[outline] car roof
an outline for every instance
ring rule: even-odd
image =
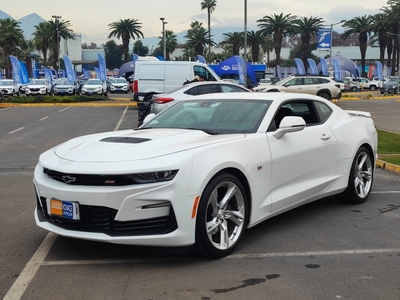
[[[236,92],[232,92],[228,93],[216,93],[200,95],[196,96],[195,100],[203,100],[211,99],[215,100],[220,99],[254,100],[270,100],[278,102],[284,102],[288,100],[304,99],[325,101],[324,99],[318,96],[308,94],[300,93],[271,92],[265,93],[260,93],[252,92],[248,93]],[[330,101],[325,100],[329,103]]]

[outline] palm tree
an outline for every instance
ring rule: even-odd
[[[385,13],[379,13],[372,16],[373,21],[372,22],[372,31],[373,31],[375,35],[371,38],[371,41],[377,39],[380,49],[380,56],[379,60],[384,66],[384,59],[388,38],[387,32],[391,29],[389,27],[388,15]]]
[[[52,19],[46,22],[50,23],[49,24],[51,34],[52,32],[52,37],[51,41],[50,46],[52,49],[52,55],[54,60],[53,62],[53,66],[56,70],[57,69],[58,62],[59,58],[60,41],[62,37],[65,40],[71,39],[75,39],[73,30],[69,28],[70,24],[70,21],[65,21],[57,18],[54,20]]]
[[[33,54],[36,48],[34,43],[33,40],[24,40],[19,50],[19,56],[26,64],[27,70],[30,77],[33,77],[32,63],[32,59],[34,59],[37,55]]]
[[[208,19],[208,48],[208,53],[211,53],[211,43],[212,45],[211,38],[211,15],[215,10],[217,2],[216,0],[203,0],[205,1],[201,2],[201,8],[202,10],[207,9]]]
[[[387,36],[387,49],[389,61],[388,60],[388,65],[390,65],[392,70],[392,75],[395,75],[396,65],[399,69],[400,61],[400,54],[399,50],[400,44],[399,38],[400,24],[400,20],[399,16],[400,12],[400,5],[399,1],[390,0],[387,2],[389,6],[383,9],[382,9],[387,15],[387,20],[389,24],[389,28]],[[397,70],[399,74],[400,70]]]
[[[248,31],[250,32],[247,32],[247,36],[248,42],[251,48],[251,54],[253,63],[254,62],[258,62],[259,60],[259,55],[260,45],[263,43],[264,39],[263,35],[262,35],[261,31],[255,31],[257,32],[252,31]]]
[[[231,45],[232,47],[233,55],[239,55],[240,49],[241,48],[243,47],[244,43],[244,33],[242,32],[229,32],[223,34],[223,38],[221,42],[219,43],[220,47],[223,47],[227,45]]]
[[[310,51],[310,44],[311,36],[317,36],[318,32],[321,27],[323,23],[322,18],[316,17],[311,17],[309,18],[305,17],[301,17],[294,21],[295,25],[295,33],[299,34],[302,42],[301,47],[301,58],[305,66],[307,65],[307,59]]]
[[[10,66],[9,55],[14,54],[17,48],[23,43],[24,39],[23,32],[20,27],[20,23],[12,19],[9,18],[5,19],[0,19],[0,48],[3,53],[5,61],[6,71],[6,77],[11,78]]]
[[[172,30],[167,30],[165,31],[166,47],[166,60],[170,60],[170,54],[176,49],[178,42],[177,37]],[[163,48],[163,36],[159,36],[160,40],[158,44],[161,49]]]
[[[191,28],[187,31],[187,33],[184,37],[186,40],[185,45],[184,43],[185,48],[193,48],[196,56],[199,55],[203,55],[205,45],[206,45],[210,42],[208,38],[208,32],[203,26],[202,28],[202,23],[195,21],[190,24]],[[214,44],[214,43],[211,39],[211,43]]]
[[[341,26],[345,28],[344,32],[340,38],[345,39],[351,36],[358,35],[360,51],[361,52],[361,56],[362,72],[361,76],[365,77],[365,59],[367,47],[368,37],[372,31],[372,20],[371,16],[365,15],[361,17],[356,17],[352,19],[347,21]]]
[[[270,61],[270,54],[273,50],[274,49],[274,45],[273,36],[271,35],[266,35],[268,36],[264,36],[263,42],[261,43],[261,47],[263,51],[263,52],[267,54],[267,66],[269,65]]]
[[[47,53],[50,47],[51,43],[51,39],[53,35],[53,31],[51,26],[50,23],[46,22],[42,22],[37,25],[34,26],[35,30],[33,33],[33,43],[36,49],[40,50],[42,52],[43,56],[43,62],[47,67]]]
[[[124,51],[125,62],[128,62],[130,60],[129,51],[129,42],[131,37],[134,41],[136,36],[137,39],[145,37],[141,31],[142,25],[137,19],[122,19],[117,22],[110,23],[108,26],[112,30],[108,36],[109,39],[115,37],[122,40]]]
[[[267,36],[268,35],[273,34],[274,45],[276,56],[276,62],[279,66],[280,62],[280,55],[282,44],[283,37],[293,34],[293,23],[296,18],[295,16],[291,16],[291,14],[284,15],[281,13],[280,15],[274,14],[269,16],[265,16],[264,18],[257,20],[258,24],[263,34]]]

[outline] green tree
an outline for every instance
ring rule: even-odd
[[[209,43],[208,36],[208,32],[203,26],[202,28],[202,23],[195,21],[190,24],[191,28],[187,31],[187,33],[184,37],[186,40],[185,45],[184,43],[185,48],[193,48],[195,52],[196,57],[198,55],[203,55],[204,49],[205,46]],[[212,40],[211,43],[215,43]]]
[[[109,38],[115,37],[122,40],[124,50],[125,62],[127,62],[130,60],[129,51],[129,42],[131,38],[135,41],[135,38],[145,38],[141,30],[142,24],[136,19],[123,19],[125,20],[120,19],[119,21],[111,23],[108,25],[111,31],[108,37]]]
[[[214,13],[217,3],[217,1],[215,0],[205,0],[201,2],[201,8],[202,10],[206,9],[207,10],[208,20],[208,53],[211,53],[211,47],[212,43],[211,38],[211,15],[213,11]]]
[[[248,42],[251,48],[251,53],[252,61],[255,62],[259,62],[259,57],[260,47],[263,42],[265,39],[262,34],[261,31],[249,31],[247,34],[247,36]]]
[[[123,50],[123,45],[117,45],[115,41],[113,40],[109,40],[109,42],[108,40],[104,46],[105,58],[105,59],[107,63],[107,67],[110,69],[114,69],[119,68],[122,66],[123,62],[123,54],[124,48]]]
[[[140,40],[138,40],[134,43],[133,52],[134,53],[140,56],[144,56],[148,55],[149,51],[149,48],[146,46],[144,46],[142,41]]]
[[[270,60],[270,54],[273,50],[274,48],[274,44],[272,35],[264,35],[264,38],[262,44],[261,42],[261,47],[264,53],[267,54],[267,66],[269,66]]]
[[[6,67],[6,74],[7,78],[11,78],[11,69],[10,65],[9,56],[15,53],[17,48],[21,46],[24,40],[23,30],[20,27],[20,23],[12,19],[8,18],[0,20],[0,45],[1,51],[5,60],[4,64]]]
[[[33,53],[36,49],[35,45],[33,41],[34,40],[24,40],[20,47],[18,55],[21,59],[21,60],[25,62],[29,76],[31,79],[33,77],[32,66],[32,60],[37,58],[37,56]]]
[[[170,60],[170,54],[176,49],[178,42],[177,37],[174,33],[174,32],[170,30],[166,30],[165,32],[166,46],[166,60]],[[158,44],[159,47],[163,49],[163,42],[164,44],[163,36],[160,36],[159,38],[160,40]]]
[[[293,34],[293,28],[296,17],[289,14],[285,15],[282,13],[278,15],[274,14],[269,16],[265,16],[264,18],[257,20],[258,26],[264,35],[267,36],[273,34],[273,38],[275,51],[276,55],[276,62],[279,66],[281,60],[280,55],[282,46],[282,42],[284,37],[289,36]]]
[[[47,54],[51,44],[52,40],[51,41],[53,34],[53,30],[49,22],[42,22],[37,25],[34,26],[35,30],[33,33],[33,42],[35,49],[40,50],[43,56],[43,62],[47,67]]]
[[[301,17],[294,21],[294,33],[300,35],[301,39],[301,50],[300,57],[306,67],[308,63],[306,58],[309,58],[310,50],[310,44],[311,36],[317,36],[319,30],[323,24],[322,18],[316,17]]]
[[[72,29],[68,28],[72,25],[70,25],[70,21],[61,20],[57,18],[54,20],[52,19],[48,21],[52,35],[51,43],[50,45],[52,49],[53,65],[54,68],[57,69],[60,53],[60,41],[62,37],[65,40],[71,39],[75,40],[75,35]],[[58,67],[61,68],[61,66]]]
[[[223,33],[222,41],[218,44],[222,47],[229,45],[233,46],[232,47],[233,55],[239,55],[240,50],[243,46],[244,42],[244,33],[242,32],[229,32],[227,33]]]
[[[377,40],[379,44],[380,52],[380,56],[379,60],[384,66],[384,60],[388,37],[387,33],[390,29],[389,22],[387,14],[382,12],[383,13],[379,13],[372,16],[373,21],[372,22],[372,30],[374,34],[374,36],[370,38],[372,43],[375,40]]]
[[[350,36],[358,35],[360,52],[361,54],[362,76],[365,76],[365,59],[367,47],[368,37],[372,31],[372,21],[373,19],[369,16],[365,15],[360,17],[359,16],[345,22],[342,26],[345,30],[341,37],[344,40]]]

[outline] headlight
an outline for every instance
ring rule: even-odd
[[[138,184],[152,183],[157,182],[169,181],[173,179],[177,173],[179,171],[177,170],[172,170],[170,171],[164,171],[156,172],[144,173],[125,175],[128,177],[134,182]]]

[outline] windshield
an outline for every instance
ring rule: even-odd
[[[68,79],[59,79],[54,82],[58,85],[71,85],[73,84],[69,82]]]
[[[101,80],[88,80],[85,85],[101,85]]]
[[[46,83],[46,81],[44,80],[31,80],[30,84],[33,85],[45,85]]]
[[[0,82],[0,86],[9,86],[13,85],[13,81],[11,80],[3,80],[1,81]]]
[[[127,83],[127,81],[126,80],[122,78],[117,78],[119,79],[114,79],[113,82],[116,83]]]
[[[149,122],[145,124],[142,128],[181,128],[195,130],[202,130],[208,133],[213,134],[244,133],[252,133],[256,132],[268,109],[271,103],[269,100],[232,100],[228,99],[218,100],[204,100],[199,100],[181,101],[160,113],[153,119]]]

